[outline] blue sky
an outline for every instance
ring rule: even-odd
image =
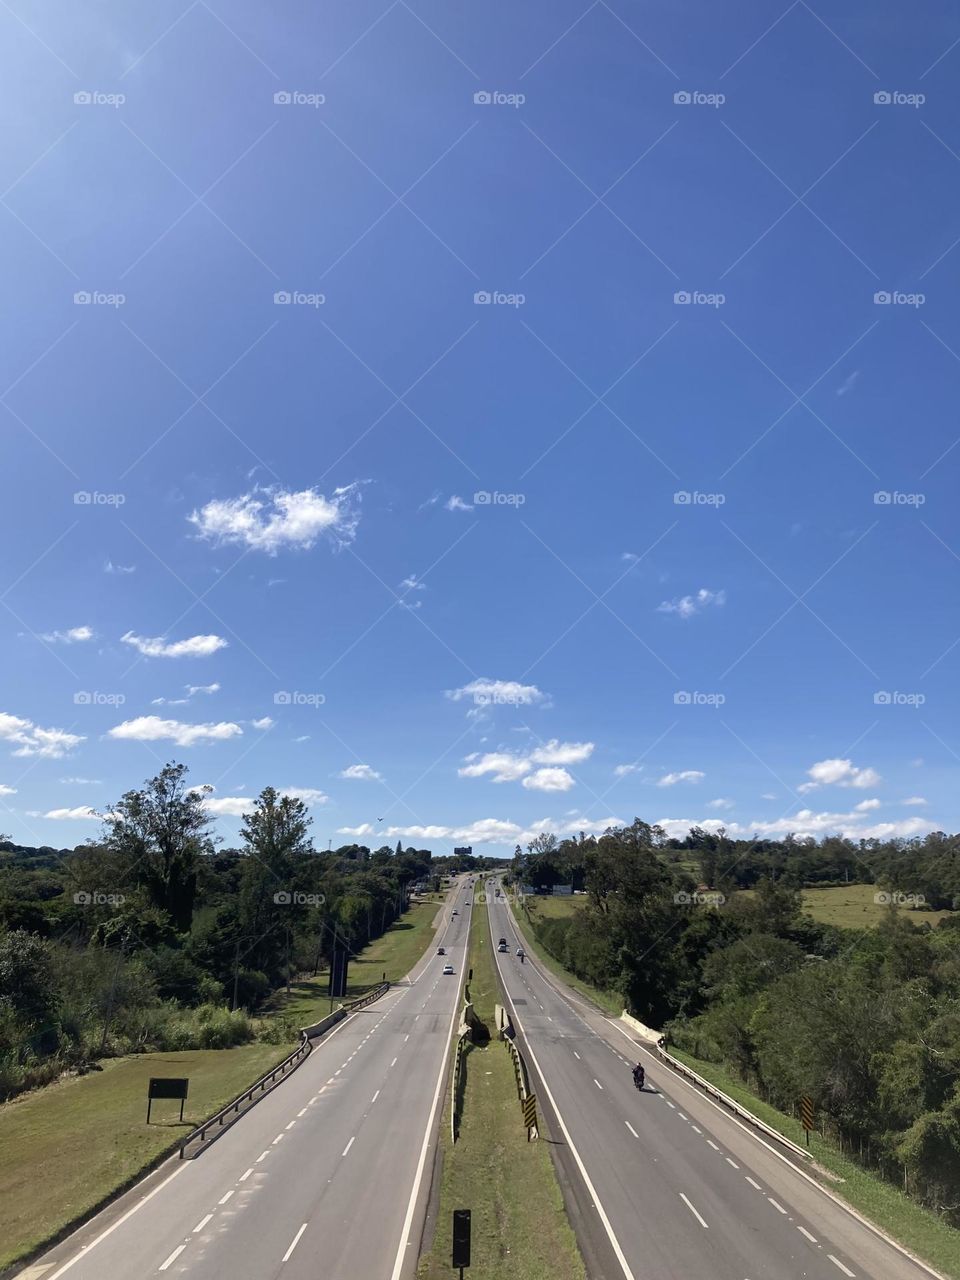
[[[0,598],[0,829],[27,844],[71,845],[97,832],[94,816],[172,757],[187,762],[229,842],[246,802],[268,783],[309,800],[316,839],[509,849],[538,830],[598,830],[611,819],[724,824],[733,832],[908,834],[957,828],[955,674],[960,655],[960,531],[957,527],[960,235],[960,15],[944,2],[914,12],[855,0],[842,14],[804,4],[639,5],[630,0],[556,0],[464,6],[433,0],[326,0],[321,4],[160,0],[149,6],[12,2],[3,9],[2,274],[0,393],[6,525]]]

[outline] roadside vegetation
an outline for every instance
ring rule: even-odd
[[[472,1254],[469,1280],[500,1280],[507,1274],[514,1280],[585,1280],[585,1272],[566,1213],[547,1145],[543,1140],[528,1142],[522,1121],[511,1060],[504,1044],[496,1038],[494,1005],[502,1000],[494,964],[486,909],[478,902],[482,894],[474,894],[467,970],[474,968],[470,992],[476,1015],[489,1030],[491,1038],[466,1048],[461,1127],[457,1143],[450,1142],[449,1088],[441,1132],[442,1168],[437,1222],[432,1246],[420,1261],[420,1280],[448,1280],[451,1274],[452,1210],[465,1207],[472,1210]]]
[[[681,842],[638,820],[595,839],[568,840],[542,835],[514,857],[512,880],[535,887],[568,884],[587,890],[583,899],[548,900],[524,898],[523,909],[537,945],[607,1007],[619,1003],[647,1025],[664,1029],[672,1045],[721,1071],[769,1106],[792,1116],[804,1094],[814,1099],[825,1144],[868,1177],[883,1179],[951,1227],[960,1227],[960,911],[960,845],[938,832],[921,840],[884,842],[731,840],[696,828]],[[858,921],[858,929],[825,922],[826,909]],[[815,920],[808,907],[819,898],[822,918]]]

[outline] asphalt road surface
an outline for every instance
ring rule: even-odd
[[[509,906],[487,894],[492,938],[507,937],[510,952],[495,955],[529,1062],[541,1079],[533,1081],[568,1191],[577,1201],[573,1216],[593,1280],[832,1280],[928,1280],[932,1273],[911,1260],[834,1201],[777,1150],[669,1068],[618,1020],[602,1016],[528,956],[522,965],[515,953],[520,938]],[[632,1081],[632,1066],[639,1060],[645,1065],[646,1086],[640,1094]]]
[[[49,1280],[140,1280],[152,1276],[203,1280],[399,1280],[414,1273],[431,1168],[430,1155],[442,1107],[451,1032],[458,1009],[472,893],[459,888],[443,907],[444,918],[430,949],[403,983],[323,1036],[299,1068],[194,1160],[168,1162],[151,1178],[28,1269],[27,1276]],[[443,976],[442,967],[449,960],[456,975]],[[447,956],[434,954],[441,943]]]

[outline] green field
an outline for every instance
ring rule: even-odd
[[[450,1139],[449,1090],[441,1131],[442,1166],[436,1236],[420,1263],[420,1280],[447,1280],[451,1277],[452,1209],[462,1207],[472,1208],[472,1252],[469,1280],[557,1280],[584,1280],[585,1274],[572,1229],[568,1222],[546,1140],[526,1141],[511,1061],[506,1046],[495,1037],[494,1004],[502,1001],[493,959],[486,908],[478,903],[472,918],[469,965],[474,971],[471,993],[475,1011],[494,1035],[486,1047],[469,1045],[465,1061],[466,1078],[460,1136],[455,1146]]]
[[[0,1269],[48,1240],[138,1176],[193,1127],[220,1108],[291,1051],[294,1046],[257,1044],[227,1049],[143,1055],[106,1060],[99,1071],[65,1080],[23,1095],[0,1106]],[[145,1124],[147,1081],[151,1075],[187,1076],[191,1082],[182,1126],[178,1123],[179,1103],[155,1102],[151,1126]]]

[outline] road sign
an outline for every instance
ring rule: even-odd
[[[471,1222],[471,1210],[467,1209],[453,1210],[453,1227],[452,1266],[460,1269],[462,1277],[463,1269],[470,1267]]]
[[[810,1132],[814,1127],[814,1104],[812,1099],[805,1094],[800,1100],[800,1106],[801,1122],[806,1134],[807,1147],[809,1147],[809,1136]]]
[[[147,1124],[150,1120],[152,1101],[156,1099],[180,1099],[180,1120],[183,1120],[184,1101],[187,1099],[189,1082],[188,1078],[149,1078],[148,1093]]]
[[[529,1094],[522,1102],[522,1106],[524,1122],[528,1130],[535,1128],[537,1124],[536,1097],[535,1094]]]

